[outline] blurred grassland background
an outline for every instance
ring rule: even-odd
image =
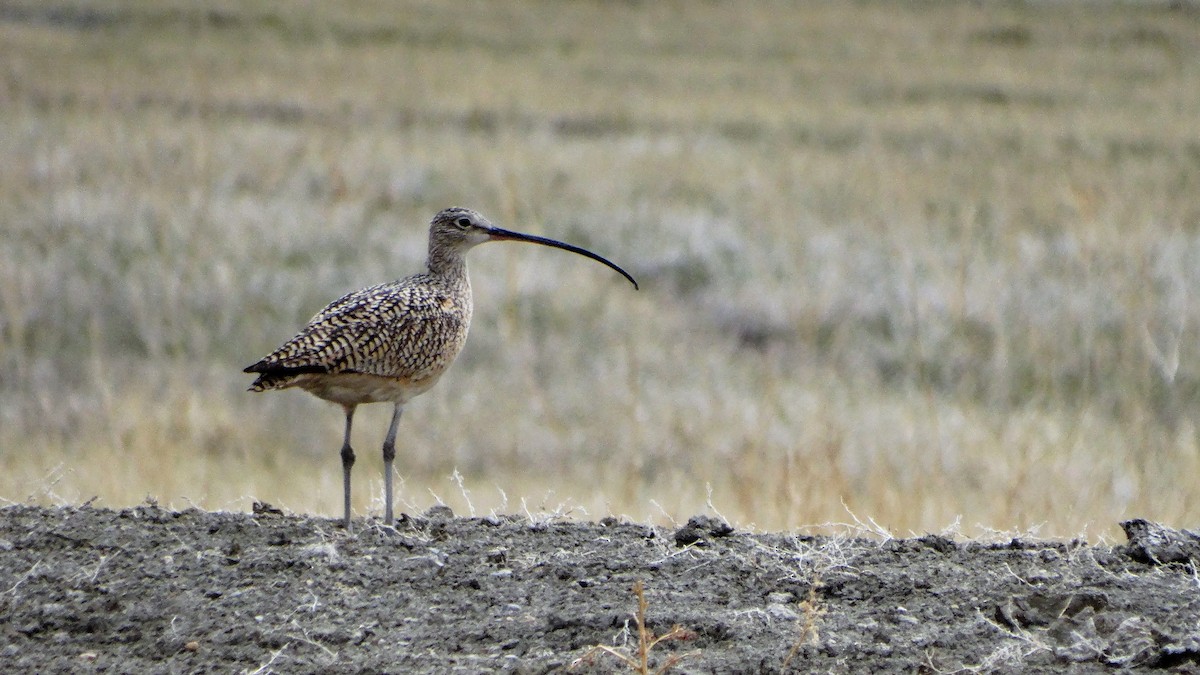
[[[1200,235],[1200,10],[1152,3],[321,2],[1,1],[0,13],[0,502],[135,504],[150,496],[174,507],[248,510],[253,499],[324,517],[340,514],[340,410],[300,392],[251,395],[241,368],[270,351],[342,292],[416,272],[424,261],[427,220],[445,205],[474,206],[500,225],[585,245],[627,267],[643,285],[639,293],[606,268],[559,251],[512,244],[490,244],[471,253],[476,318],[466,350],[438,387],[407,406],[398,446],[401,505],[412,512],[442,500],[461,513],[541,511],[664,522],[715,509],[739,525],[775,530],[870,519],[895,533],[1027,531],[1047,536],[1114,535],[1118,519],[1137,516],[1194,526],[1200,514]],[[378,515],[381,489],[379,450],[390,407],[364,406],[356,418],[356,512]]]

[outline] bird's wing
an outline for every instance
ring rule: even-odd
[[[438,363],[444,348],[445,337],[462,333],[463,316],[446,299],[446,294],[425,286],[394,282],[362,289],[338,299],[319,312],[301,332],[246,371],[279,375],[352,372],[392,377],[413,377]]]

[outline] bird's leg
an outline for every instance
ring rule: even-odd
[[[343,471],[344,503],[344,515],[343,524],[346,529],[350,529],[351,513],[351,471],[355,461],[355,454],[351,446],[351,436],[352,420],[356,405],[344,405],[346,419],[345,423],[344,440],[340,453],[342,461]]]
[[[398,425],[404,405],[397,403],[394,409],[394,413],[383,445],[382,452],[384,464],[385,492],[385,525],[392,525],[393,521],[393,463],[395,456],[395,441]]]

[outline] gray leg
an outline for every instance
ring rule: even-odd
[[[343,445],[341,449],[341,455],[343,470],[344,504],[344,513],[343,524],[346,529],[350,529],[351,513],[351,470],[355,462],[355,454],[351,446],[351,434],[352,420],[356,406],[352,405],[344,406],[346,418]]]
[[[385,525],[392,525],[393,521],[393,463],[395,456],[395,441],[398,424],[400,420],[403,408],[402,404],[396,403],[394,412],[382,449],[384,465],[385,491]]]

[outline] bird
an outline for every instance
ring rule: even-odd
[[[586,249],[552,239],[499,228],[475,210],[455,206],[439,211],[430,222],[426,270],[405,278],[357,290],[339,298],[317,313],[299,333],[262,359],[243,370],[258,376],[248,390],[254,392],[298,388],[341,406],[345,416],[343,441],[340,453],[343,471],[343,527],[351,529],[351,473],[356,457],[351,444],[352,423],[357,405],[390,402],[394,408],[382,449],[384,467],[385,525],[393,525],[393,469],[397,429],[405,404],[436,384],[464,347],[474,310],[465,254],[476,245],[491,241],[527,242],[566,250],[592,259],[614,269],[638,289],[637,281],[620,266]]]

